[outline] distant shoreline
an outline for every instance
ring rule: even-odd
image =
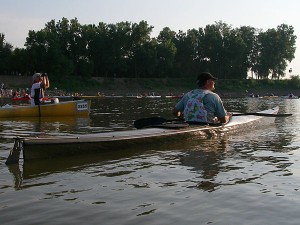
[[[124,96],[137,95],[142,95],[146,93],[152,93],[163,96],[170,95],[179,95],[197,87],[196,86],[194,81],[188,81],[182,82],[182,80],[172,79],[139,79],[139,83],[136,79],[125,79],[120,78],[103,80],[105,78],[97,78],[99,77],[91,79],[94,81],[93,85],[79,81],[77,85],[78,89],[70,90],[65,90],[65,92],[74,94],[96,96],[99,94],[108,95],[120,95]],[[250,95],[250,93],[257,94],[263,96],[273,94],[277,96],[283,96],[292,93],[297,96],[300,96],[300,88],[296,89],[296,88],[289,89],[284,87],[278,89],[278,85],[273,87],[272,86],[264,87],[264,86],[252,88],[241,88],[237,85],[234,86],[233,90],[226,90],[220,87],[222,84],[217,82],[215,92],[219,94],[222,97],[245,97]],[[0,75],[0,84],[4,83],[6,87],[14,89],[21,88],[31,88],[31,76],[22,76]],[[53,93],[56,83],[51,81],[51,76],[50,78],[50,86],[49,91]],[[57,87],[59,89],[64,90],[64,88]]]

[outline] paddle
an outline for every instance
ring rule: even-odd
[[[161,117],[150,117],[148,118],[142,118],[134,121],[134,127],[138,129],[139,129],[152,126],[159,125],[160,125],[167,122],[180,121],[179,119],[169,120],[166,119]]]
[[[41,117],[41,113],[40,104],[38,104],[38,105],[39,119]]]
[[[251,115],[256,116],[271,117],[287,117],[293,115],[291,114],[275,114],[259,113],[241,113],[237,114],[233,114],[232,116],[240,116]]]
[[[138,129],[149,127],[153,127],[164,124],[165,123],[177,122],[181,122],[183,120],[178,119],[174,119],[170,120],[160,117],[151,117],[147,118],[142,118],[134,121],[134,127]],[[276,114],[258,113],[242,113],[238,114],[234,114],[231,116],[240,116],[251,115],[255,116],[272,117],[287,117],[293,115],[291,114]],[[220,126],[220,124],[204,123],[198,123],[192,122],[188,124],[197,125],[205,125],[216,126]]]
[[[202,125],[219,126],[222,124],[220,123],[215,123],[195,122],[185,122],[180,119],[174,119],[170,120],[160,117],[150,117],[148,118],[142,118],[134,121],[134,127],[138,129],[149,127],[161,127],[165,126],[167,128],[176,128],[176,127],[180,128],[185,127],[189,125]]]

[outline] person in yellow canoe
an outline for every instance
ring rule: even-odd
[[[30,98],[31,96],[31,105],[40,105],[42,97],[43,99],[44,97],[44,92],[47,87],[48,89],[50,85],[47,73],[35,73],[32,77],[32,82],[31,93]]]
[[[214,93],[216,77],[207,72],[201,72],[197,78],[197,82],[198,88],[191,91],[185,94],[182,98],[175,106],[173,110],[173,114],[178,117],[183,119],[187,122],[194,123],[214,123],[218,122],[225,123],[229,122],[230,118],[233,114],[227,112],[224,107],[221,99],[218,94]]]

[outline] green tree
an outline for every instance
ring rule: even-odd
[[[173,65],[175,57],[177,50],[174,41],[176,33],[166,26],[159,34],[157,38],[157,42],[158,44],[157,48],[158,66],[157,75],[160,77],[165,77],[169,75],[173,72]]]
[[[30,66],[28,58],[29,58],[28,53],[24,48],[15,48],[12,54],[11,67],[12,68],[16,68],[16,69],[21,75],[30,76],[32,75],[32,71],[30,70]]]
[[[205,62],[207,66],[207,70],[211,72],[220,78],[224,78],[223,73],[223,38],[219,26],[215,24],[216,25],[207,25],[203,30],[203,32],[201,36],[200,35],[201,48],[200,50],[202,58],[201,60]]]
[[[36,32],[30,30],[25,44],[27,52],[29,61],[31,66],[30,71],[35,72],[46,71],[51,73],[57,74],[57,76],[64,75],[71,75],[74,71],[74,65],[70,56],[67,49],[69,45],[66,36],[67,36],[66,32],[62,32],[63,30],[61,24],[64,24],[64,28],[69,21],[63,18],[64,19],[56,24],[54,20],[52,20],[46,24],[44,29]]]
[[[175,42],[177,51],[175,56],[174,67],[174,74],[177,76],[189,76],[194,78],[200,69],[200,65],[201,57],[200,58],[198,53],[199,45],[199,31],[195,29],[192,29],[187,31],[187,33],[180,31],[179,32],[176,36]]]
[[[284,76],[288,61],[290,62],[294,58],[296,37],[294,34],[294,27],[283,24],[274,29],[269,29],[265,32],[263,32],[258,35],[259,49],[258,61],[257,65],[258,71],[259,76],[263,78],[268,78],[270,74],[272,79],[279,78]]]
[[[99,76],[108,77],[108,73],[111,66],[111,60],[112,62],[111,55],[112,55],[110,50],[111,48],[111,44],[109,39],[108,30],[108,25],[104,23],[99,23],[98,26],[92,25],[87,25],[85,29],[87,34],[88,32],[89,34],[89,40],[88,49],[90,57],[90,59],[94,66],[94,68],[93,72],[94,76]]]
[[[247,62],[247,58],[248,54],[247,50],[247,46],[242,37],[239,33],[237,29],[231,29],[229,30],[224,35],[223,41],[224,43],[224,51],[223,64],[224,74],[227,78],[236,79],[246,79],[247,77],[247,69],[248,71]]]
[[[43,31],[36,31],[38,32],[33,31],[29,31],[28,36],[26,39],[26,41],[25,45],[27,49],[28,55],[30,56],[28,59],[30,67],[29,70],[32,72],[30,73],[39,72],[43,70],[44,70],[46,65],[47,65],[46,61],[46,57],[47,45],[45,37],[46,37],[46,33]]]
[[[153,77],[157,70],[158,64],[158,60],[157,53],[158,55],[157,47],[157,43],[155,39],[152,39],[152,40],[144,44],[137,49],[135,55],[138,73],[140,78],[141,77]]]
[[[7,74],[11,72],[11,59],[13,50],[13,46],[5,41],[5,35],[2,33],[0,33],[0,73],[3,74]]]
[[[114,24],[110,24],[109,23],[108,28],[109,48],[109,52],[110,54],[109,59],[109,63],[111,67],[109,74],[112,77],[123,77],[127,75],[129,58],[131,53],[130,48],[131,23],[127,22],[122,22],[120,23]]]
[[[166,26],[156,38],[151,38],[152,27],[145,20],[138,23],[123,22],[112,24],[99,23],[97,26],[93,24],[81,25],[76,18],[70,20],[63,18],[57,22],[52,20],[45,24],[45,28],[38,31],[29,30],[24,49],[17,49],[13,50],[11,45],[5,42],[3,33],[0,37],[0,72],[4,73],[19,72],[29,74],[44,71],[55,74],[59,77],[71,75],[89,78],[91,76],[101,76],[109,78],[118,77],[193,77],[200,71],[209,71],[222,79],[245,79],[250,70],[258,79],[267,78],[278,79],[283,76],[288,62],[294,60],[296,38],[293,27],[283,24],[274,29],[270,29],[265,32],[248,26],[244,26],[234,29],[229,25],[220,21],[202,28],[190,29],[186,32],[180,31],[176,33]]]
[[[154,45],[148,44],[146,47],[145,45],[150,42],[151,38],[150,35],[152,31],[153,27],[154,26],[149,26],[147,22],[146,21],[142,21],[138,24],[136,23],[132,24],[131,29],[131,33],[130,37],[131,42],[129,48],[129,52],[128,57],[130,61],[131,66],[131,70],[132,72],[135,76],[137,78],[147,71],[148,64],[145,64],[145,62],[149,63],[148,59],[147,61],[147,56],[153,57],[150,55],[148,55],[147,51],[153,52],[151,48]],[[152,67],[151,64],[150,67]]]
[[[246,66],[249,72],[250,70],[253,76],[253,73],[257,74],[257,70],[256,67],[258,55],[257,39],[258,29],[248,26],[241,26],[237,31],[241,37],[246,46],[245,47],[245,52],[244,57],[247,57],[243,59]]]

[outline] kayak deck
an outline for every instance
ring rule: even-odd
[[[91,152],[96,152],[100,150],[111,150],[124,149],[133,145],[148,145],[152,143],[157,143],[157,141],[164,141],[177,140],[189,138],[193,135],[204,137],[214,136],[226,133],[230,133],[238,131],[242,129],[246,130],[254,127],[265,120],[268,122],[274,121],[275,117],[266,117],[249,115],[247,116],[242,116],[232,117],[231,121],[227,124],[218,126],[204,126],[194,125],[182,126],[177,129],[170,129],[169,125],[165,123],[165,127],[155,128],[149,128],[134,130],[87,134],[58,137],[51,137],[19,138],[15,138],[15,144],[14,148],[11,152],[11,154],[16,154],[23,150],[23,160],[28,160],[40,158],[51,158],[63,155],[81,154]],[[263,111],[263,113],[274,114],[278,113],[279,108],[275,106],[275,108]]]

